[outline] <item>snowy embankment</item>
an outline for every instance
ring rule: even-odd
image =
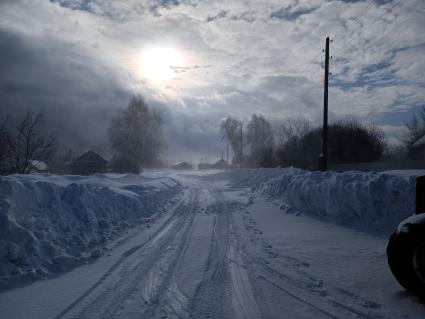
[[[276,202],[287,213],[301,213],[329,221],[366,231],[379,232],[387,234],[394,230],[401,221],[415,212],[415,187],[416,175],[425,174],[425,171],[405,172],[400,171],[388,172],[349,172],[339,173],[331,171],[325,172],[309,171],[293,168],[274,169],[249,169],[237,170],[220,173],[219,176],[223,177],[227,176],[234,187],[251,187],[253,192],[263,195]]]
[[[182,189],[181,184],[169,178],[150,179],[135,175],[98,175],[89,177],[77,176],[67,176],[16,175],[7,177],[0,177],[0,288],[9,286],[25,279],[31,279],[66,270],[101,255],[104,248],[111,244],[112,240],[119,238],[136,226],[143,225],[148,227],[150,220],[168,204],[172,203],[173,199]]]

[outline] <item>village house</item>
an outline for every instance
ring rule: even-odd
[[[106,172],[107,164],[108,162],[96,153],[90,150],[82,155],[75,159],[71,166],[72,174],[81,175],[89,175],[97,173],[102,173]]]

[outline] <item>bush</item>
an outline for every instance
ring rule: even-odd
[[[337,122],[328,126],[328,163],[333,164],[364,162],[370,162],[375,161],[382,157],[386,146],[386,142],[384,134],[381,130],[372,125],[365,125],[354,119],[350,119]],[[321,152],[322,134],[322,128],[314,128],[301,134],[292,136],[277,149],[277,157],[280,165],[285,166],[293,166],[308,169],[313,169],[318,168],[318,157]]]

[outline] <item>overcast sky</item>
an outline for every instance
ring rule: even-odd
[[[132,94],[141,93],[152,107],[160,111],[164,119],[165,136],[168,144],[165,154],[170,160],[199,160],[201,152],[214,159],[226,148],[220,138],[218,126],[223,118],[230,115],[246,121],[251,113],[260,113],[275,124],[288,117],[304,117],[320,123],[323,97],[323,49],[326,35],[331,37],[331,67],[329,107],[331,120],[352,115],[377,124],[385,130],[391,143],[395,142],[405,120],[425,102],[425,0],[386,1],[286,0],[254,1],[148,0],[112,1],[104,0],[0,0],[0,113],[17,116],[28,109],[45,112],[47,121],[71,147],[83,149],[92,148],[108,156],[107,128],[112,115],[126,106]],[[152,65],[163,69],[163,74],[153,74]]]

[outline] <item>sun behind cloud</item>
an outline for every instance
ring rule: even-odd
[[[184,60],[182,52],[174,48],[170,47],[152,47],[146,49],[142,52],[141,61],[141,73],[142,77],[152,82],[161,83],[173,79],[177,73],[175,72],[176,68],[184,67]]]

